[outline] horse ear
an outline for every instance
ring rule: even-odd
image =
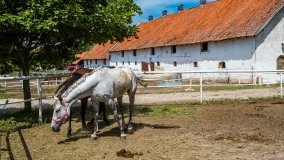
[[[54,96],[54,99],[56,100],[60,99],[56,96]]]

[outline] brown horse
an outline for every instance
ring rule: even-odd
[[[90,72],[94,70],[86,68],[85,68],[78,68],[69,73],[67,77],[68,77],[62,84],[58,86],[57,91],[55,92],[57,97],[60,97],[62,93],[68,89],[69,86],[75,82],[85,74]],[[85,118],[88,101],[89,96],[81,99],[81,111],[80,111],[82,122],[82,127],[85,128],[87,127]],[[100,112],[99,115],[102,111],[103,115],[103,119],[106,125],[107,124],[109,123],[106,117],[106,108],[104,103],[102,102],[99,103]],[[69,123],[68,132],[67,136],[71,136],[71,119],[72,117],[69,118]],[[94,121],[94,118],[92,118],[91,123],[95,122]]]

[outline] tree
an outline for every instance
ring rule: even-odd
[[[125,38],[132,36],[136,36],[137,30],[136,25],[131,25],[133,14],[141,14],[140,8],[135,4],[133,0],[47,0],[23,0],[19,1],[3,0],[0,3],[0,58],[0,72],[7,71],[7,68],[15,66],[21,69],[23,76],[28,76],[31,68],[39,65],[45,67],[55,67],[64,64],[69,57],[78,52],[86,49],[94,44],[100,44],[109,41],[121,41]],[[24,87],[24,99],[31,99],[29,81],[25,80],[23,83]],[[25,102],[25,111],[31,111],[31,102]]]

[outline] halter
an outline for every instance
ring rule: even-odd
[[[60,125],[61,123],[62,125],[62,121],[67,117],[68,117],[68,115],[66,103],[63,99],[61,102],[64,102],[62,104],[64,108],[64,112],[63,116],[57,119],[52,119],[55,123]]]

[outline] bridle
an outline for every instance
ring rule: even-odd
[[[64,108],[64,112],[63,116],[57,119],[52,119],[52,121],[53,121],[57,124],[59,125],[62,124],[66,117],[68,117],[68,113],[66,103],[63,99],[60,103],[62,104]]]

